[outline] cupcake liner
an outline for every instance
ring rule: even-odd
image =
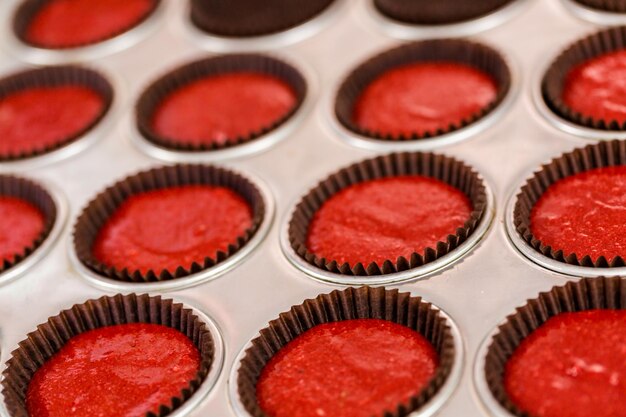
[[[593,309],[626,309],[626,279],[617,277],[611,278],[586,278],[576,282],[570,282],[563,286],[556,286],[550,291],[539,294],[538,298],[528,301],[525,306],[517,308],[515,313],[509,315],[504,323],[498,327],[498,333],[494,336],[486,354],[484,371],[488,387],[496,400],[513,415],[520,417],[529,417],[528,413],[522,411],[509,399],[504,386],[504,370],[507,362],[515,350],[526,337],[550,318],[564,312],[575,312]]]
[[[608,120],[598,119],[576,112],[563,102],[562,96],[565,79],[572,68],[588,60],[601,55],[626,48],[626,25],[603,30],[588,36],[572,44],[553,61],[543,77],[541,84],[541,89],[543,100],[550,109],[559,116],[578,125],[599,130],[626,131],[626,123],[621,123],[615,120]]]
[[[114,91],[110,82],[101,74],[94,70],[76,66],[68,65],[64,66],[48,67],[24,71],[11,75],[0,80],[0,100],[11,94],[31,88],[74,85],[86,87],[99,94],[103,100],[103,108],[99,115],[88,125],[83,129],[78,131],[50,146],[30,152],[24,152],[8,155],[0,155],[0,162],[19,160],[44,154],[56,150],[76,141],[100,123],[111,107],[114,95]]]
[[[169,414],[181,405],[195,393],[210,371],[214,358],[214,345],[211,333],[203,322],[189,309],[169,299],[163,299],[159,296],[152,297],[146,294],[140,295],[133,294],[127,295],[118,294],[114,296],[104,296],[96,300],[90,300],[82,304],[78,304],[54,317],[49,318],[47,322],[38,326],[36,331],[28,334],[26,339],[19,343],[19,347],[13,351],[4,371],[2,384],[5,403],[11,417],[28,417],[25,402],[26,391],[33,375],[39,368],[68,342],[70,338],[87,331],[106,326],[131,323],[148,323],[164,325],[178,330],[187,336],[200,351],[201,363],[197,374],[181,392],[168,403],[160,406],[158,414],[148,413],[146,417],[161,417]]]
[[[562,179],[592,169],[610,166],[626,165],[626,142],[615,140],[607,142],[602,142],[577,149],[554,159],[549,163],[542,166],[522,187],[514,207],[513,218],[515,228],[520,237],[530,246],[545,256],[570,265],[601,268],[626,266],[625,260],[619,256],[609,260],[602,256],[594,262],[589,254],[578,257],[575,253],[564,253],[562,249],[545,245],[533,235],[530,226],[530,218],[532,209],[539,199],[549,186]]]
[[[44,217],[44,225],[43,229],[37,238],[27,247],[20,253],[16,253],[12,260],[3,259],[0,265],[0,274],[8,270],[22,261],[37,249],[45,240],[49,235],[57,218],[57,207],[51,195],[40,185],[28,179],[7,175],[0,175],[0,196],[7,196],[19,198],[32,204],[40,210]]]
[[[465,40],[445,39],[438,39],[410,43],[386,51],[371,58],[360,65],[349,74],[342,83],[337,92],[334,108],[335,116],[344,127],[356,134],[374,139],[390,141],[404,141],[428,138],[439,136],[458,130],[471,124],[490,114],[504,99],[511,89],[511,73],[506,61],[499,52],[485,45]],[[480,111],[463,120],[460,124],[450,124],[447,128],[423,133],[418,133],[394,135],[364,128],[353,122],[353,112],[355,104],[367,86],[384,73],[397,67],[419,62],[443,62],[452,62],[471,66],[489,75],[496,81],[498,88],[497,96],[493,101]]]
[[[622,0],[573,0],[574,2],[586,7],[597,10],[615,13],[626,13],[626,3]]]
[[[312,0],[296,2],[289,0],[266,0],[262,2],[255,0],[191,0],[191,12],[190,17],[193,24],[200,29],[210,34],[229,37],[250,37],[274,34],[297,26],[319,15],[331,5],[335,0]]]
[[[479,0],[467,1],[445,0],[432,1],[430,0],[415,0],[411,1],[401,0],[374,0],[374,4],[378,11],[389,18],[405,23],[423,25],[437,25],[459,23],[479,18],[497,11],[515,0]]]
[[[127,177],[104,190],[88,203],[78,218],[74,227],[73,236],[74,251],[80,262],[95,272],[110,279],[127,282],[153,282],[175,279],[200,272],[222,262],[237,252],[254,236],[263,220],[265,212],[265,204],[260,191],[252,182],[243,176],[227,169],[206,165],[183,164],[152,169]],[[252,226],[230,244],[226,252],[220,250],[214,258],[206,256],[201,263],[195,262],[190,265],[181,265],[173,270],[150,270],[145,274],[125,268],[121,270],[106,265],[96,259],[92,252],[93,245],[100,229],[126,199],[133,195],[152,190],[193,184],[198,185],[211,185],[228,187],[243,197],[251,205],[253,215]]]
[[[34,47],[55,50],[64,50],[93,45],[116,37],[138,26],[148,19],[160,5],[161,0],[153,0],[153,7],[143,18],[138,21],[131,27],[122,29],[94,42],[78,42],[71,45],[59,47],[49,47],[30,42],[26,36],[29,24],[42,7],[54,0],[24,0],[16,10],[14,15],[12,28],[14,33],[21,42]]]
[[[135,110],[136,126],[143,137],[149,141],[159,146],[170,149],[184,151],[208,151],[229,148],[259,138],[276,129],[292,117],[300,108],[307,93],[307,85],[303,76],[296,68],[281,60],[269,56],[258,54],[229,54],[200,60],[185,65],[168,73],[150,85],[142,94],[137,102]],[[247,135],[230,138],[223,143],[197,144],[182,143],[173,138],[163,137],[152,129],[152,117],[157,107],[169,94],[186,85],[200,79],[220,74],[232,73],[234,72],[253,72],[265,74],[276,77],[291,86],[296,94],[296,102],[292,109],[282,117],[271,124]]]
[[[290,311],[282,313],[265,328],[259,332],[259,336],[252,341],[240,363],[237,379],[237,389],[243,406],[253,417],[267,417],[256,401],[256,385],[262,370],[271,358],[286,344],[304,332],[319,324],[353,319],[372,318],[387,320],[410,328],[418,332],[432,343],[440,358],[440,364],[435,374],[427,386],[404,403],[384,413],[384,417],[402,417],[418,409],[434,397],[450,375],[456,352],[450,326],[438,310],[418,297],[413,297],[408,293],[401,293],[396,289],[388,290],[383,287],[373,288],[367,287],[341,289],[307,300],[303,304],[292,307]]]
[[[359,162],[341,170],[322,181],[305,195],[295,208],[288,225],[288,236],[290,245],[299,256],[316,267],[329,272],[352,276],[370,276],[394,273],[418,267],[442,257],[461,245],[472,233],[485,215],[487,208],[487,198],[485,186],[479,174],[470,167],[459,161],[452,158],[431,153],[395,153]],[[423,254],[414,253],[406,257],[401,256],[396,260],[390,259],[378,264],[374,262],[367,265],[360,263],[353,265],[347,263],[341,264],[336,260],[320,258],[306,248],[306,240],[310,223],[315,213],[328,199],[341,190],[355,184],[384,177],[400,176],[398,175],[420,175],[440,180],[460,190],[468,196],[473,206],[472,212],[462,228],[459,228],[444,241],[439,242],[433,247],[426,248]]]

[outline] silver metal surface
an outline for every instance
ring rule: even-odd
[[[464,355],[464,345],[461,333],[458,327],[452,318],[443,311],[439,309],[441,315],[446,318],[447,323],[450,327],[453,338],[456,355],[449,376],[444,384],[433,398],[418,410],[410,414],[409,417],[430,417],[435,415],[455,391],[457,387],[463,371]],[[240,361],[244,358],[246,351],[251,345],[252,339],[259,335],[255,335],[240,351],[235,360],[229,375],[228,384],[228,393],[231,406],[237,417],[251,417],[241,402],[237,386],[237,379]],[[433,305],[437,309],[439,308]]]
[[[218,278],[237,266],[245,260],[264,240],[273,223],[275,212],[275,206],[273,197],[267,185],[257,177],[246,173],[238,172],[256,185],[259,190],[265,206],[265,215],[258,229],[251,239],[237,252],[223,261],[209,268],[187,276],[165,281],[140,283],[115,280],[101,275],[84,265],[79,259],[72,240],[68,240],[68,254],[70,262],[74,269],[91,284],[98,288],[108,291],[138,292],[155,291],[169,291],[187,288]]]
[[[407,282],[425,278],[443,270],[470,253],[473,248],[484,238],[492,223],[496,211],[493,194],[487,182],[483,178],[487,200],[487,206],[483,217],[474,231],[466,240],[454,250],[438,259],[418,267],[399,272],[377,276],[348,276],[323,270],[311,264],[297,254],[289,242],[289,223],[297,205],[301,198],[294,203],[283,220],[281,228],[280,241],[282,251],[292,265],[312,278],[327,283],[343,285],[380,285]]]
[[[3,17],[0,32],[6,50],[19,59],[37,65],[54,65],[99,59],[108,55],[121,51],[139,43],[156,31],[164,14],[165,4],[167,0],[163,0],[158,6],[143,22],[127,31],[113,38],[91,45],[70,48],[56,49],[42,48],[27,44],[17,37],[12,26],[12,20],[16,10],[23,0],[8,0],[0,10]]]
[[[626,13],[621,13],[609,12],[591,8],[583,5],[572,0],[561,0],[565,9],[574,16],[582,20],[598,25],[621,25],[626,24]]]
[[[473,389],[472,372],[477,350],[486,335],[518,305],[555,285],[563,285],[568,277],[539,266],[522,256],[507,237],[503,209],[512,190],[544,161],[589,142],[549,126],[536,111],[530,93],[520,95],[492,127],[476,134],[471,140],[450,144],[437,151],[464,161],[477,169],[491,186],[498,212],[490,229],[471,254],[427,278],[388,286],[422,296],[446,311],[456,321],[468,352],[459,386],[440,409],[440,417],[482,417],[486,415]],[[291,208],[290,203],[307,191],[306,187],[342,167],[378,154],[347,143],[328,122],[328,102],[317,98],[326,96],[352,68],[373,54],[399,44],[363,14],[366,0],[345,0],[339,12],[315,34],[288,46],[275,46],[285,55],[313,69],[317,83],[312,109],[290,135],[265,152],[239,156],[228,160],[227,166],[246,172],[257,172],[269,185],[275,198],[277,218],[284,219]],[[104,137],[74,158],[51,165],[30,168],[21,174],[58,185],[69,199],[70,225],[93,195],[123,176],[160,164],[131,145],[128,118],[137,96],[153,76],[207,53],[182,30],[186,0],[165,0],[164,23],[142,43],[102,59],[88,61],[90,65],[125,79],[127,88],[122,115]],[[311,279],[303,272],[292,266],[279,247],[282,223],[275,222],[258,248],[243,262],[218,279],[188,288],[167,292],[166,297],[185,300],[209,312],[221,330],[225,345],[224,370],[219,375],[214,388],[189,415],[195,417],[208,416],[235,417],[229,402],[227,378],[241,349],[269,321],[293,305],[334,289],[335,285]],[[25,274],[0,288],[0,350],[2,363],[28,332],[62,309],[115,290],[96,288],[80,276],[66,255],[72,228],[65,228],[57,245]],[[503,51],[518,65],[517,86],[524,92],[530,92],[530,77],[563,47],[598,28],[575,18],[564,10],[559,0],[526,1],[513,19],[475,37]],[[0,74],[24,66],[16,57],[0,54]]]

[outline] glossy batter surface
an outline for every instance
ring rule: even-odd
[[[601,120],[610,121],[616,120],[620,123],[626,122],[626,64],[626,50],[620,50],[591,59],[576,66],[567,74],[563,87],[562,98],[565,104],[573,110],[586,116]]]
[[[28,202],[18,198],[6,196],[0,196],[0,261],[4,260],[13,261],[16,254],[22,254],[27,247],[31,246],[44,229],[44,216],[39,209],[32,204]]]
[[[461,121],[474,115],[493,101],[498,93],[495,81],[487,74],[468,66],[454,63],[417,63],[399,67],[385,72],[365,88],[355,105],[353,116],[353,121],[360,127],[384,134],[399,135],[422,134],[448,128],[452,124],[460,125]]]
[[[327,200],[315,214],[309,227],[307,242],[307,248],[319,257],[324,257],[329,260],[336,260],[341,264],[347,262],[352,266],[360,262],[366,266],[373,261],[379,264],[389,259],[395,262],[399,256],[409,257],[413,252],[422,253],[426,247],[434,247],[438,241],[444,241],[448,235],[456,233],[456,229],[463,226],[471,214],[472,206],[468,197],[459,190],[436,179],[419,176],[399,176],[385,178],[364,182],[345,188]]]
[[[161,189],[135,195],[126,200],[103,226],[96,239],[93,250],[94,256],[103,263],[121,269],[127,268],[131,271],[138,270],[145,273],[152,268],[157,274],[164,269],[173,271],[179,266],[189,268],[194,261],[202,265],[206,257],[215,257],[218,250],[226,251],[229,244],[234,243],[252,224],[252,209],[243,197],[228,188],[196,185]]]
[[[0,155],[9,156],[40,151],[61,143],[85,129],[97,119],[103,111],[104,101],[98,93],[86,87],[78,86],[60,86],[31,88],[13,93],[0,99]]]
[[[48,48],[63,48],[98,42],[115,36],[133,27],[145,18],[153,9],[155,5],[155,0],[53,0],[45,3],[35,15],[27,27],[25,37],[29,43]]]
[[[562,249],[566,255],[574,253],[580,258],[589,254],[594,261],[601,256],[605,256],[609,261],[618,256],[626,257],[626,184],[626,166],[618,166],[591,170],[565,178],[551,185],[536,203],[531,212],[531,231],[544,245],[548,245],[557,250]]]
[[[103,416],[143,417],[149,412],[157,413],[160,404],[171,404],[172,397],[180,397],[182,391],[197,374],[200,364],[200,353],[188,337],[177,330],[162,325],[135,323],[100,328],[80,334],[72,338],[35,373],[27,389],[26,406],[31,417]]]
[[[157,107],[152,122],[154,131],[159,135],[181,143],[197,145],[215,143],[221,144],[239,137],[245,137],[270,126],[285,116],[296,105],[296,94],[287,83],[275,77],[266,74],[241,72],[207,77],[191,83],[173,92]]]
[[[439,359],[434,348],[423,336],[409,328],[385,320],[371,319],[359,319],[322,324],[314,327],[293,340],[284,347],[273,357],[262,371],[257,387],[257,398],[260,406],[270,417],[369,417],[394,408],[422,390],[434,375]]]
[[[534,416],[541,417],[624,417],[626,412],[626,310],[593,310],[582,312],[561,314],[550,319],[522,341],[506,365],[505,374],[505,387],[510,397],[518,407]]]

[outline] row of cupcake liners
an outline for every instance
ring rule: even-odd
[[[129,323],[146,323],[161,324],[178,330],[189,337],[200,351],[202,361],[197,376],[179,396],[160,408],[159,416],[184,416],[194,411],[216,384],[222,373],[228,372],[228,395],[234,412],[238,417],[267,416],[257,403],[255,387],[261,371],[273,355],[290,341],[312,327],[323,323],[366,318],[387,320],[411,328],[425,337],[437,351],[440,361],[436,373],[425,387],[404,403],[386,412],[385,416],[429,417],[437,413],[455,391],[463,372],[464,354],[463,332],[458,328],[453,319],[438,307],[411,293],[382,287],[349,287],[309,299],[280,314],[244,346],[234,360],[230,370],[223,369],[225,346],[218,324],[202,310],[188,303],[154,296],[136,294],[105,296],[76,305],[49,319],[28,335],[11,354],[4,367],[2,382],[4,400],[10,417],[27,416],[24,401],[26,388],[35,371],[73,336],[100,327]],[[602,278],[569,282],[542,293],[519,307],[488,334],[476,352],[473,364],[473,380],[479,399],[492,416],[527,416],[510,401],[503,385],[503,367],[521,341],[550,318],[564,312],[574,312],[595,309],[626,309],[626,278]]]
[[[329,92],[332,102],[330,124],[346,142],[359,147],[376,150],[423,150],[451,144],[477,135],[503,118],[515,100],[517,91],[513,85],[519,84],[514,67],[509,59],[489,47],[467,41],[441,39],[408,44],[387,50],[362,64],[345,77],[338,88]],[[313,98],[309,97],[315,83],[311,71],[300,65],[292,65],[289,59],[253,54],[230,54],[191,62],[170,72],[147,87],[137,101],[137,119],[132,122],[129,134],[134,145],[149,155],[169,161],[226,159],[264,151],[289,135],[304,118]],[[418,139],[393,140],[355,127],[349,120],[346,110],[354,100],[352,96],[362,88],[363,78],[368,79],[386,68],[417,60],[430,58],[469,62],[481,69],[485,65],[502,84],[497,99],[478,115],[458,126]],[[256,67],[258,71],[271,73],[293,85],[298,93],[298,102],[290,112],[270,126],[245,138],[239,138],[223,146],[209,148],[172,145],[171,141],[153,133],[147,124],[156,100],[176,85],[185,84],[199,75]],[[578,116],[568,111],[555,95],[564,66],[569,67],[572,63],[565,58],[579,50],[586,51],[583,57],[597,54],[623,44],[626,35],[622,27],[599,32],[583,39],[553,62],[543,74],[539,87],[534,86],[531,94],[538,110],[549,122],[569,133],[606,139],[624,135],[611,124],[603,127],[595,124],[589,125]],[[74,67],[50,67],[32,71],[46,83],[55,84],[55,77],[72,77],[66,74],[54,75],[55,72],[87,72],[91,70]],[[78,152],[88,146],[84,141],[70,138],[67,145],[60,147],[55,157],[44,155],[39,159],[57,159]],[[106,96],[112,95],[112,85],[105,86],[106,79],[90,80],[81,78],[76,83],[84,82],[102,90]],[[28,71],[4,79],[9,92],[14,80],[34,78]],[[96,137],[101,130],[95,120],[96,127],[86,132]],[[110,118],[108,109],[101,117]],[[104,77],[95,73],[91,77]]]
[[[315,279],[339,285],[400,283],[425,278],[450,266],[473,250],[485,236],[495,215],[494,198],[483,178],[470,167],[459,161],[442,155],[426,153],[397,153],[365,160],[339,170],[314,186],[289,208],[280,230],[280,244],[285,257],[293,266]],[[109,187],[90,201],[75,220],[69,252],[71,262],[75,269],[91,283],[103,289],[148,290],[166,291],[196,285],[219,277],[243,261],[263,240],[272,227],[275,205],[271,192],[258,177],[208,165],[183,164],[152,169],[128,176]],[[304,242],[311,217],[325,201],[340,190],[356,183],[397,175],[420,175],[435,178],[464,192],[472,202],[473,211],[465,225],[443,241],[421,252],[376,264],[343,265],[332,259],[320,259],[308,250]],[[253,226],[230,245],[227,252],[218,253],[216,257],[208,257],[201,263],[180,266],[174,270],[140,272],[112,268],[99,262],[91,252],[96,234],[120,204],[131,196],[145,191],[188,184],[203,184],[229,187],[244,197],[253,209]],[[593,264],[588,256],[565,254],[558,248],[547,247],[533,237],[529,224],[530,210],[549,185],[562,178],[597,167],[625,164],[626,142],[612,141],[589,145],[556,158],[536,171],[509,201],[504,216],[504,227],[514,247],[533,262],[550,270],[572,276],[622,275],[626,269],[621,258],[608,260],[601,257]],[[62,229],[65,212],[57,222],[52,221],[37,245],[51,245]],[[45,196],[57,211],[67,212],[63,199]],[[20,262],[4,266],[8,277],[14,274],[12,270],[24,270]],[[6,195],[13,195],[16,191],[7,186]],[[30,261],[30,256],[20,256],[19,261]],[[26,181],[7,176],[9,182]],[[53,228],[55,232],[52,238],[45,237]],[[27,250],[26,255],[34,251],[35,247]]]

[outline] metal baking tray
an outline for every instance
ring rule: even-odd
[[[422,278],[400,284],[386,284],[424,297],[447,313],[458,326],[465,352],[458,383],[438,412],[441,417],[477,417],[489,415],[478,393],[485,387],[475,383],[474,371],[479,345],[503,318],[526,300],[573,277],[541,267],[520,253],[506,235],[506,203],[528,174],[553,157],[589,143],[541,114],[546,110],[535,104],[539,72],[563,47],[599,27],[587,21],[614,23],[614,17],[589,16],[572,9],[570,0],[519,0],[499,14],[470,23],[433,28],[402,28],[375,14],[369,0],[342,0],[318,18],[301,27],[262,39],[236,41],[203,35],[189,26],[186,1],[167,1],[146,26],[99,49],[48,54],[25,47],[8,34],[14,0],[5,0],[0,8],[1,27],[0,76],[35,63],[81,61],[113,77],[120,106],[98,141],[61,161],[54,158],[16,164],[0,164],[0,171],[21,174],[54,186],[68,202],[68,220],[51,250],[19,277],[0,287],[0,343],[2,364],[30,330],[64,308],[104,294],[133,291],[130,286],[96,285],[73,265],[69,257],[72,225],[84,205],[103,188],[134,172],[173,161],[203,161],[225,165],[263,181],[274,201],[276,215],[265,237],[252,252],[217,278],[184,289],[136,287],[138,293],[162,291],[166,296],[193,305],[213,318],[224,342],[224,364],[213,389],[188,415],[236,417],[229,395],[229,381],[242,348],[271,320],[293,305],[341,286],[312,277],[293,265],[281,248],[280,237],[293,204],[314,183],[342,167],[398,147],[371,146],[345,135],[333,120],[330,110],[334,90],[348,71],[372,55],[399,44],[402,40],[467,35],[500,49],[514,69],[515,96],[482,128],[448,140],[429,141],[426,148],[461,159],[478,170],[489,185],[494,197],[495,217],[482,239],[459,260]],[[144,86],[166,71],[193,59],[226,51],[266,51],[302,67],[310,87],[306,108],[279,138],[268,138],[268,145],[220,155],[175,155],[153,152],[138,140],[132,126],[133,104]]]

